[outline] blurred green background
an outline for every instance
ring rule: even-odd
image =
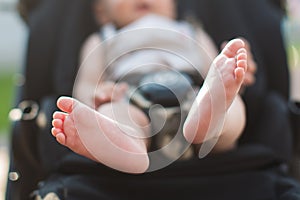
[[[9,123],[8,114],[12,105],[15,87],[14,89],[14,80],[13,82],[14,73],[13,71],[9,72],[5,71],[6,72],[1,72],[0,77],[0,88],[1,94],[0,113],[0,135],[2,135],[2,136],[8,132],[9,127]]]
[[[16,83],[20,76],[17,74],[20,72],[26,47],[27,33],[27,29],[25,25],[20,18],[16,10],[16,4],[18,0],[0,0],[0,200],[4,200],[7,176],[9,159],[9,138],[10,123],[8,117],[9,112],[13,105],[14,100],[15,96]]]
[[[20,71],[26,47],[27,32],[27,28],[18,14],[16,8],[16,4],[19,0],[0,0],[0,63],[0,140],[5,138],[8,134],[10,126],[10,123],[8,119],[8,114],[13,105],[16,85],[15,87],[16,74]]]

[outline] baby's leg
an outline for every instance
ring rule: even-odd
[[[53,126],[52,133],[56,138],[59,143],[66,146],[75,152],[79,154],[104,164],[112,168],[129,173],[143,173],[148,169],[149,161],[146,145],[141,138],[145,138],[145,134],[143,129],[137,126],[133,128],[129,126],[120,123],[96,111],[76,100],[72,98],[65,97],[61,97],[57,102],[58,107],[65,112],[55,112],[53,116]],[[131,115],[131,108],[125,110]],[[136,120],[135,116],[130,116],[132,120]],[[134,110],[134,114],[138,113],[139,114],[137,110]],[[142,124],[147,124],[143,120]],[[114,114],[120,115],[120,112]]]
[[[245,72],[247,69],[247,53],[244,47],[244,42],[238,38],[228,43],[220,54],[216,57],[211,66],[203,86],[199,92],[184,125],[184,134],[187,140],[190,142],[199,144],[214,138],[221,136],[215,148],[224,150],[232,147],[234,142],[241,133],[245,122],[245,116],[243,103],[238,95],[239,90],[244,79]],[[223,139],[227,141],[222,141]]]

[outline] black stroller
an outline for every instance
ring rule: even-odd
[[[79,50],[86,37],[97,29],[90,10],[92,0],[45,0],[35,4],[34,8],[27,16],[30,34],[24,69],[26,83],[19,91],[15,104],[23,111],[23,118],[13,123],[10,174],[19,176],[9,176],[7,191],[7,200],[36,199],[84,199],[180,199],[184,198],[196,199],[300,199],[300,184],[289,175],[297,176],[298,169],[290,162],[300,156],[297,142],[299,138],[299,113],[290,114],[290,108],[298,108],[288,103],[289,93],[289,81],[287,63],[281,32],[281,19],[285,15],[278,2],[263,0],[229,0],[225,1],[215,0],[197,0],[179,1],[180,13],[197,16],[218,47],[225,40],[240,36],[246,38],[251,44],[258,66],[257,79],[255,85],[247,89],[243,97],[247,106],[247,125],[245,131],[239,141],[239,147],[234,151],[218,155],[211,155],[201,160],[193,159],[187,162],[176,162],[162,170],[137,176],[120,173],[84,158],[59,145],[50,134],[52,112],[56,110],[55,101],[61,95],[72,95],[72,89],[78,67]]]

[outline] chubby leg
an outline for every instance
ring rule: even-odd
[[[142,173],[146,171],[149,164],[149,160],[145,141],[146,129],[141,127],[147,124],[147,118],[138,115],[143,114],[130,106],[128,109],[121,108],[124,110],[119,109],[115,114],[122,118],[130,117],[135,122],[130,124],[119,122],[104,115],[106,111],[102,113],[96,111],[76,100],[68,97],[61,97],[57,102],[57,106],[64,112],[55,112],[53,116],[53,126],[52,133],[56,138],[59,143],[66,146],[75,152],[79,154],[106,165],[117,170],[130,173]],[[128,114],[120,113],[124,111],[125,109]],[[134,128],[129,125],[135,124]],[[119,105],[119,108],[126,105]],[[128,119],[122,122],[128,122]],[[136,116],[132,114],[136,114],[139,116]]]
[[[245,123],[245,112],[243,103],[238,95],[241,85],[244,81],[245,73],[247,69],[247,53],[244,42],[239,39],[234,39],[228,43],[220,54],[216,57],[211,66],[203,86],[199,92],[192,106],[184,125],[184,135],[189,142],[199,144],[208,141],[213,138],[219,138],[215,147],[216,150],[224,150],[232,148],[236,140],[242,131]]]
[[[237,96],[232,103],[232,104],[228,109],[225,116],[225,119],[222,131],[216,144],[214,147],[213,152],[222,152],[234,148],[237,140],[241,134],[245,126],[246,120],[246,116],[244,103],[240,96]]]

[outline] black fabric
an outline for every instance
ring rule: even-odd
[[[242,136],[243,144],[245,141],[249,144],[261,144],[273,150],[274,153],[276,153],[278,159],[287,162],[291,160],[293,151],[293,137],[292,128],[290,122],[290,116],[288,105],[282,96],[275,92],[266,92],[263,99],[261,103],[261,108],[258,116],[256,116],[257,121],[255,128],[252,128],[252,131],[256,134],[246,134]]]
[[[247,89],[243,97],[247,106],[247,126],[236,150],[225,154],[210,156],[202,160],[196,160],[188,162],[177,162],[166,168],[155,172],[137,176],[123,174],[79,156],[56,143],[50,133],[50,120],[44,129],[37,127],[34,121],[28,122],[17,122],[14,127],[12,141],[12,156],[10,170],[19,172],[21,178],[15,182],[9,181],[7,196],[7,200],[17,200],[28,199],[30,192],[39,187],[35,194],[45,195],[50,192],[55,192],[63,199],[121,199],[180,199],[184,198],[193,199],[249,199],[299,199],[299,185],[286,175],[285,164],[290,156],[289,145],[290,141],[288,121],[284,117],[286,113],[286,100],[288,96],[288,79],[286,59],[281,38],[280,29],[281,11],[267,0],[188,0],[179,2],[185,10],[201,19],[201,22],[218,46],[225,40],[238,36],[243,36],[250,41],[258,66],[257,79],[255,85]],[[26,85],[21,89],[20,100],[27,99],[37,100],[44,109],[49,121],[51,112],[55,109],[54,100],[59,95],[72,95],[72,87],[78,66],[79,49],[84,39],[96,29],[91,16],[89,0],[43,0],[30,15],[29,22],[30,34],[25,66]],[[281,122],[276,124],[271,120],[266,120],[276,132],[270,131],[268,126],[264,126],[265,119],[271,117]],[[275,115],[270,116],[269,111]]]
[[[21,176],[18,181],[7,181],[7,187],[6,198],[7,200],[20,199],[28,199],[28,196],[33,190],[35,188],[38,181],[43,178],[43,174],[42,170],[39,166],[39,163],[37,157],[37,153],[35,144],[37,140],[36,135],[36,125],[34,121],[23,122],[16,122],[13,127],[12,136],[12,142],[11,144],[13,149],[10,158],[10,165],[9,172],[18,172],[19,176]]]
[[[285,175],[286,166],[280,165],[271,158],[274,158],[273,153],[263,146],[250,145],[241,147],[236,151],[229,152],[224,154],[212,155],[207,157],[202,160],[196,159],[184,162],[177,162],[159,171],[154,172],[141,175],[130,175],[111,170],[107,168],[103,168],[97,172],[84,172],[78,169],[77,173],[64,173],[51,175],[41,186],[36,195],[44,197],[50,192],[55,192],[62,200],[99,199],[160,199],[210,199],[214,200],[219,199],[230,199],[234,200],[245,199],[253,200],[258,199],[296,199],[300,198],[298,183]]]
[[[289,108],[291,116],[290,115],[293,127],[292,125],[293,132],[295,133],[294,143],[293,146],[295,147],[294,150],[296,153],[300,155],[300,145],[298,146],[297,147],[297,142],[300,141],[300,102],[295,102],[291,101],[290,103],[289,101]]]
[[[30,33],[26,58],[25,71],[26,83],[23,90],[23,99],[30,99],[38,101],[44,97],[54,94],[65,94],[71,95],[74,80],[76,75],[76,71],[78,66],[79,52],[81,45],[88,35],[96,30],[90,7],[91,1],[71,0],[58,0],[48,1],[46,0],[41,2],[35,10],[30,16],[29,21],[29,27]]]
[[[39,2],[28,16],[29,36],[24,67],[24,74],[26,81],[23,87],[18,89],[19,93],[16,100],[16,105],[23,100],[29,99],[38,102],[40,106],[46,108],[48,124],[46,128],[42,129],[38,127],[35,120],[29,121],[20,121],[13,124],[12,133],[12,147],[10,169],[11,172],[19,172],[20,178],[16,181],[8,181],[6,198],[10,200],[19,199],[28,199],[29,193],[36,188],[38,181],[44,179],[47,174],[52,170],[57,167],[57,162],[53,162],[53,158],[61,158],[71,152],[55,142],[50,133],[50,127],[52,111],[56,110],[55,101],[52,101],[59,95],[72,95],[72,89],[77,67],[80,47],[87,36],[96,30],[90,7],[91,0],[45,0]],[[52,103],[50,106],[48,97],[50,97]]]
[[[154,178],[142,181],[135,179],[120,180],[116,181],[112,179],[100,179],[92,175],[53,175],[45,184],[43,188],[55,192],[61,200],[80,200],[84,199],[95,200],[137,200],[170,199],[174,200],[185,199],[194,199],[217,200],[221,199],[240,200],[272,200],[276,199],[289,200],[296,200],[300,198],[299,193],[299,187],[297,183],[289,178],[281,175],[276,169],[268,169],[248,172],[229,174],[225,174],[213,176],[204,176],[199,179],[192,177],[181,178],[180,182],[169,179],[158,179]],[[46,194],[39,194],[44,198]],[[39,192],[44,193],[43,189]]]
[[[291,174],[299,180],[300,180],[300,172],[299,168],[300,164],[300,147],[299,143],[300,139],[300,104],[296,102],[290,102],[289,104],[289,108],[291,112],[291,119],[292,127],[294,134],[293,147],[293,159],[290,165],[291,165],[290,170],[290,174]]]

